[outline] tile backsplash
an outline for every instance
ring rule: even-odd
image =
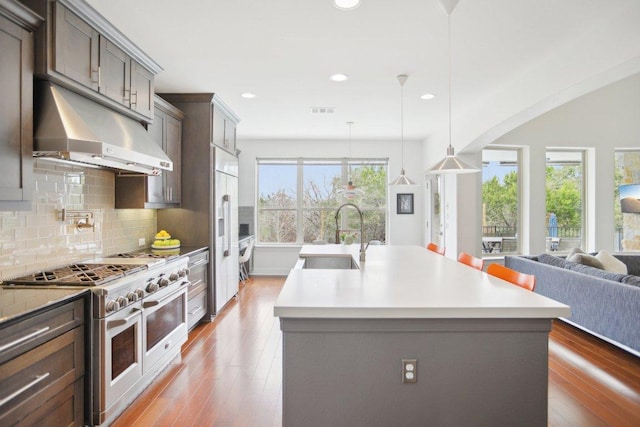
[[[144,238],[147,246],[151,244],[156,230],[156,209],[114,209],[115,191],[115,175],[112,171],[77,166],[38,158],[34,163],[34,191],[31,211],[0,211],[0,281],[38,271],[96,257],[101,257],[120,252],[126,252],[138,249],[138,238]],[[95,228],[78,229],[72,220],[61,221],[61,208],[90,211],[94,214]]]

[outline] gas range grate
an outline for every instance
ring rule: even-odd
[[[119,253],[113,256],[119,258],[141,258],[164,259],[168,260],[179,257],[179,254],[168,251],[163,251],[159,250],[157,251],[153,251],[143,250],[145,251],[140,251],[124,253]]]
[[[147,267],[143,265],[122,264],[124,265],[112,264],[72,264],[72,265],[36,273],[15,279],[8,280],[4,283],[11,285],[49,285],[72,286],[99,286],[111,281],[132,273],[145,269]]]

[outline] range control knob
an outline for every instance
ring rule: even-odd
[[[186,268],[182,269],[181,268],[178,272],[178,276],[180,277],[184,277],[188,275],[188,269]]]
[[[108,313],[118,310],[119,306],[117,302],[113,300],[107,300],[105,306],[105,311]]]
[[[134,292],[129,292],[126,297],[127,299],[130,303],[135,302],[138,300],[138,295]]]
[[[158,284],[154,283],[149,283],[146,288],[146,292],[148,293],[152,293],[158,290]]]
[[[116,299],[118,300],[116,300],[120,308],[121,308],[125,307],[128,303],[127,297],[121,296]]]
[[[134,291],[134,292],[138,298],[138,299],[142,299],[144,297],[145,293],[145,291],[143,289],[139,288]]]
[[[178,280],[179,276],[179,273],[174,272],[170,274],[169,279],[172,282]]]
[[[164,287],[168,286],[170,282],[169,281],[168,279],[163,277],[164,278],[159,279],[158,282],[159,287]]]

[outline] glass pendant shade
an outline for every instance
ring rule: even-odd
[[[404,166],[404,149],[403,126],[403,87],[408,77],[407,75],[398,75],[397,78],[400,84],[401,90],[401,149],[402,151],[401,156],[402,166],[400,175],[395,179],[388,184],[390,185],[415,185],[415,182],[410,179],[405,175]]]
[[[399,176],[388,185],[415,185],[415,182],[408,178],[405,174],[404,168],[403,170],[402,168],[401,172],[400,176]]]
[[[448,28],[448,118],[448,134],[449,144],[446,157],[434,166],[427,170],[427,174],[456,174],[480,172],[480,169],[470,165],[455,156],[454,148],[451,143],[452,139],[451,132],[452,127],[451,96],[451,33],[450,16],[457,4],[459,0],[441,0],[441,6],[447,15],[448,21],[447,30]]]
[[[479,169],[472,166],[455,156],[454,149],[451,145],[447,149],[447,156],[426,172],[432,174],[453,174],[470,173],[479,172]]]

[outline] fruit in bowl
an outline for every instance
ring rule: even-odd
[[[171,238],[171,235],[165,230],[160,230],[157,234],[156,232],[155,239],[158,240],[166,240]]]
[[[155,240],[153,244],[154,247],[164,247],[179,246],[180,244],[180,240],[178,239],[172,239],[168,238],[163,240],[157,239]]]

